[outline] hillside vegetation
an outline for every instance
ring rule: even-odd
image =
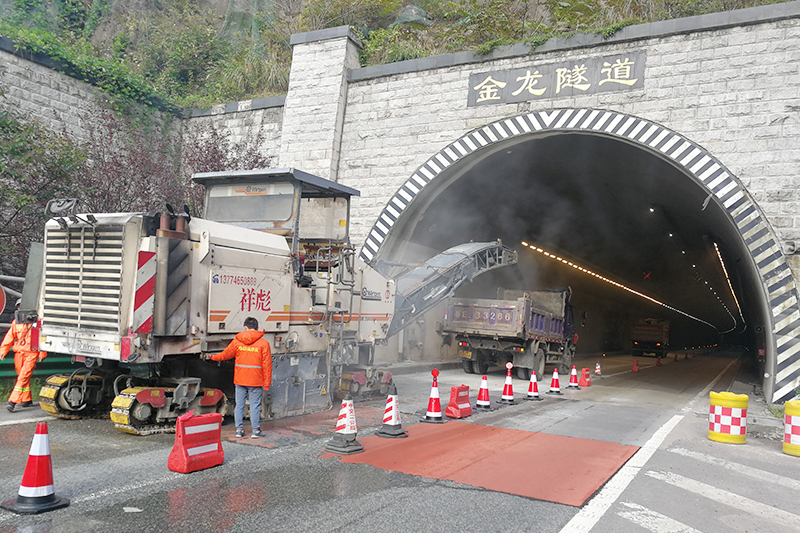
[[[116,97],[146,104],[178,107],[199,106],[286,93],[291,59],[289,36],[296,33],[350,24],[364,44],[360,62],[365,66],[469,50],[484,54],[501,45],[526,41],[534,48],[552,36],[594,31],[607,36],[629,24],[703,14],[778,2],[774,0],[459,0],[450,1],[418,0],[413,3],[401,0],[0,0],[0,35],[12,38],[28,51],[48,54],[68,66],[72,74],[90,82]]]

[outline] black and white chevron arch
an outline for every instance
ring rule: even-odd
[[[368,235],[360,253],[362,259],[369,262],[374,258],[394,225],[421,190],[452,164],[487,146],[518,136],[547,131],[595,132],[620,138],[661,154],[670,159],[717,197],[734,221],[760,273],[772,311],[772,330],[776,349],[775,383],[772,396],[773,404],[795,398],[794,389],[800,381],[800,307],[792,274],[771,227],[767,224],[749,193],[714,157],[699,146],[667,128],[637,117],[616,112],[593,109],[557,109],[526,114],[500,120],[473,131],[448,146],[426,161],[400,188],[389,201]]]

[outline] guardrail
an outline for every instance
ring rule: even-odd
[[[58,354],[51,354],[44,361],[38,362],[32,376],[48,376],[60,373],[72,373],[77,367],[71,363],[72,359],[71,356]],[[9,378],[15,378],[17,374],[14,367],[13,352],[9,352],[4,361],[0,362],[0,379]]]

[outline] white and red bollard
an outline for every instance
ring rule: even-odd
[[[446,421],[443,418],[441,409],[437,378],[438,378],[439,372],[437,368],[432,370],[433,381],[427,409],[426,416],[420,420],[423,422],[436,423],[443,423]]]

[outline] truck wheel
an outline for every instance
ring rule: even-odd
[[[462,369],[463,369],[465,373],[474,373],[473,368],[473,362],[470,360],[466,359],[462,359],[461,364],[462,362]]]
[[[522,367],[517,367],[517,374],[518,378],[522,380],[529,381],[531,377],[531,369]]]
[[[546,360],[544,351],[540,348],[537,352],[534,361],[534,369],[536,372],[537,377],[537,381],[541,380],[545,371],[545,366]]]
[[[571,371],[574,353],[575,351],[574,346],[571,342],[564,348],[559,365],[559,371],[565,375],[571,374]]]
[[[477,374],[481,374],[482,375],[488,372],[489,365],[486,361],[485,357],[480,350],[477,355],[477,360],[472,362],[473,372]]]

